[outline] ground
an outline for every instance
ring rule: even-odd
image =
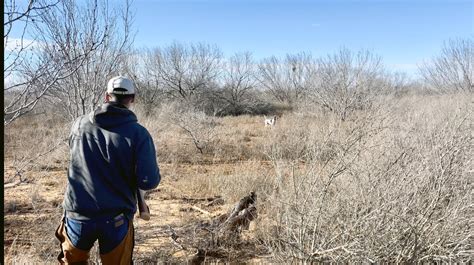
[[[151,221],[146,221],[135,218],[136,242],[134,257],[137,262],[153,263],[160,262],[185,262],[194,257],[198,246],[193,246],[193,242],[180,242],[189,239],[188,235],[183,239],[179,237],[174,241],[171,236],[174,232],[179,235],[197,224],[211,220],[230,210],[235,202],[226,202],[218,195],[203,197],[194,197],[179,189],[181,180],[167,178],[168,172],[172,171],[174,175],[179,175],[192,173],[201,174],[211,171],[216,165],[207,165],[194,166],[190,165],[178,166],[170,164],[160,164],[163,179],[158,188],[147,193],[147,201],[151,210]],[[5,189],[4,199],[4,251],[6,262],[17,263],[27,262],[32,260],[39,261],[54,262],[58,249],[58,243],[54,237],[54,233],[61,216],[61,204],[66,183],[66,168],[56,167],[27,172],[23,177],[24,182]],[[217,254],[208,256],[207,261],[234,261],[251,263],[260,260],[257,253],[248,255],[236,253],[228,253],[224,255],[222,251]],[[244,231],[242,235],[247,243],[252,246],[251,232]],[[12,168],[5,166],[5,175],[14,174]],[[97,259],[97,249],[93,248],[91,260]],[[259,255],[264,255],[262,250]]]

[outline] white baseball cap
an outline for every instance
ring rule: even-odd
[[[117,76],[110,79],[107,86],[107,93],[111,94],[128,95],[135,94],[135,90],[133,81],[123,76]],[[116,88],[121,88],[119,89]]]

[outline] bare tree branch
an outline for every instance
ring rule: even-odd
[[[432,61],[421,66],[419,70],[422,76],[431,87],[433,90],[441,92],[457,92],[459,91],[470,92],[474,91],[474,42],[471,37],[466,39],[460,39],[450,40],[446,43],[445,43],[440,55],[432,59]]]

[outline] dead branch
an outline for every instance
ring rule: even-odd
[[[248,229],[249,223],[257,217],[257,212],[255,204],[256,202],[256,196],[255,192],[252,192],[248,195],[243,198],[236,204],[231,212],[223,224],[224,230],[236,232],[241,228]]]
[[[193,205],[191,208],[197,211],[207,215],[211,216],[213,215],[209,212],[198,207]]]
[[[23,182],[19,180],[16,181],[11,183],[4,184],[4,189],[12,188],[17,186],[21,184]]]
[[[170,227],[170,239],[174,245],[183,250],[190,249],[197,249],[199,253],[194,254],[193,257],[200,260],[206,257],[225,257],[229,252],[229,248],[238,251],[242,251],[242,240],[240,236],[240,232],[249,228],[249,223],[257,217],[256,206],[256,192],[253,192],[239,200],[229,212],[215,217],[211,220],[203,221],[184,227],[179,230],[179,234]],[[213,214],[196,206],[190,207],[197,211],[204,213],[208,215]]]

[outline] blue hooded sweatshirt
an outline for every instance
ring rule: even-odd
[[[68,217],[79,220],[113,217],[122,213],[131,219],[136,211],[137,199],[137,189],[148,190],[156,188],[161,178],[156,158],[155,147],[151,136],[147,130],[137,122],[137,117],[132,111],[123,106],[116,103],[105,103],[95,111],[80,117],[74,122],[69,139],[70,153],[70,165],[68,171],[68,184],[63,205]]]

